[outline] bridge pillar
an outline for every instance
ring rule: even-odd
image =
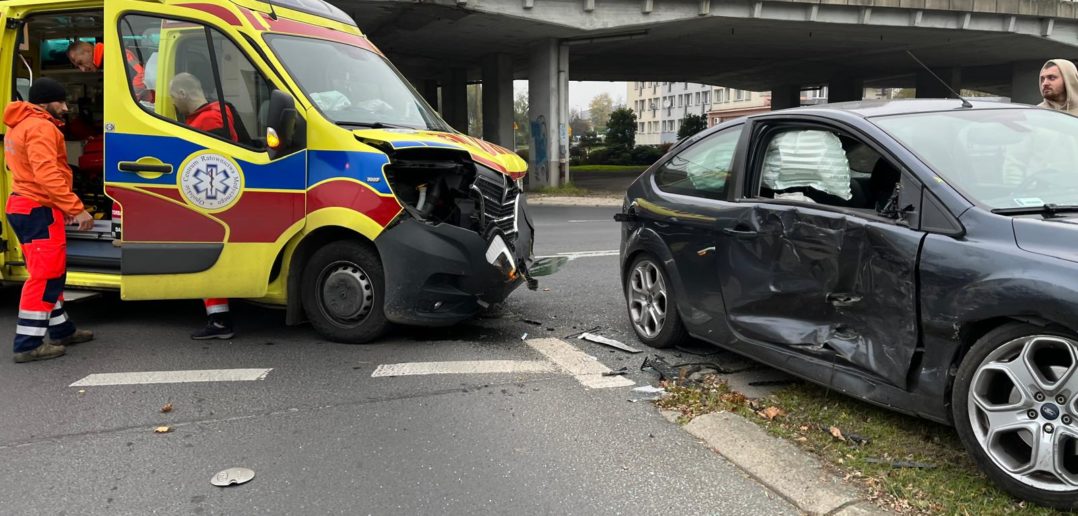
[[[555,39],[548,39],[534,45],[531,49],[529,68],[529,118],[531,133],[529,156],[529,185],[533,188],[544,185],[555,187],[569,180],[568,173],[568,47]]]
[[[482,75],[483,139],[510,149],[513,149],[513,72],[511,56],[504,54],[492,54],[484,57]]]
[[[828,83],[828,103],[854,101],[858,101],[863,100],[864,92],[864,83],[863,79],[846,76],[839,76],[831,79]]]
[[[773,110],[800,107],[800,85],[779,85],[771,88],[771,109]]]
[[[915,98],[954,98],[954,95],[938,80],[926,71],[921,71],[916,73],[915,84]],[[961,70],[958,68],[946,68],[933,70],[939,78],[957,92],[961,92]]]
[[[1011,102],[1035,105],[1043,101],[1039,86],[1039,77],[1041,68],[1045,62],[1039,61],[1034,62],[1017,62],[1012,65],[1011,89],[1010,96]]]
[[[439,102],[439,98],[438,81],[435,79],[423,79],[413,85],[415,85],[420,94],[429,105],[436,109],[440,109]]]
[[[441,113],[444,120],[452,127],[458,131],[467,134],[469,126],[467,99],[467,70],[463,68],[451,68],[448,79],[442,86],[442,98]]]

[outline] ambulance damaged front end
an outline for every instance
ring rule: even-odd
[[[537,283],[529,275],[528,268],[533,260],[533,227],[522,186],[526,163],[510,151],[473,138],[445,131],[383,130],[355,130],[356,137],[366,144],[385,152],[390,162],[383,169],[384,176],[403,210],[375,241],[386,273],[385,314],[393,322],[431,326],[448,325],[470,317],[491,304],[500,302],[522,283],[534,289]]]
[[[380,227],[374,240],[385,275],[384,313],[390,322],[428,326],[450,325],[471,317],[489,305],[500,302],[522,284],[536,287],[527,270],[532,260],[533,227],[521,187],[527,164],[512,151],[458,133],[443,121],[375,46],[349,26],[333,33],[302,34],[293,25],[277,27],[294,33],[268,32],[263,37],[311,105],[310,174],[321,179],[320,164],[345,163],[325,167],[331,177],[349,178],[365,186],[356,191],[352,182],[326,181],[309,194],[308,209],[325,194],[370,215]],[[313,151],[316,144],[333,152]],[[351,159],[356,159],[356,167],[348,168]],[[320,128],[324,120],[332,127]]]

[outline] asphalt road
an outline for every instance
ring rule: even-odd
[[[662,417],[630,387],[590,389],[565,372],[447,374],[372,378],[379,365],[418,362],[510,360],[540,362],[546,358],[521,338],[560,337],[598,326],[602,334],[637,346],[624,313],[615,255],[575,257],[557,274],[541,279],[539,291],[518,290],[501,309],[449,330],[399,329],[375,345],[353,346],[322,342],[309,327],[285,327],[281,311],[235,302],[239,334],[233,341],[194,342],[187,335],[203,321],[198,301],[125,303],[109,295],[67,305],[76,323],[97,333],[97,341],[73,347],[60,359],[26,365],[0,359],[0,514],[615,514],[784,514],[794,509]],[[564,208],[537,206],[531,210],[537,226],[536,253],[541,255],[617,250],[619,235],[610,208]],[[69,385],[94,373],[270,368],[263,380],[77,387]],[[626,365],[636,386],[657,382],[655,373],[638,370],[645,354],[632,355],[583,341],[565,340],[614,370]],[[0,289],[0,339],[10,343],[15,325],[18,288]],[[214,473],[232,466],[251,467],[257,476],[250,483],[221,489],[209,483]],[[670,360],[689,359],[685,351],[666,354]],[[158,425],[170,425],[171,433],[154,434]],[[159,412],[167,402],[174,407],[170,413]],[[540,320],[539,327],[520,319]]]

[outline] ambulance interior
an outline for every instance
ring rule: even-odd
[[[69,163],[73,172],[73,188],[95,220],[94,229],[80,232],[73,226],[68,227],[68,261],[70,269],[116,272],[120,265],[121,248],[112,243],[118,236],[119,226],[112,220],[113,203],[104,193],[104,153],[103,140],[104,84],[102,71],[84,72],[72,65],[65,51],[75,39],[93,44],[103,40],[103,11],[98,10],[32,16],[27,18],[18,37],[17,54],[13,61],[15,81],[14,100],[27,100],[32,79],[50,77],[64,84],[67,89],[69,113],[63,128]]]
[[[73,65],[65,52],[73,40],[95,43],[104,41],[104,14],[100,9],[81,12],[47,13],[27,17],[19,36],[18,54],[14,60],[16,83],[15,100],[27,99],[31,79],[44,76],[53,78],[66,85],[70,112],[64,128],[69,163],[74,173],[74,189],[96,221],[92,231],[79,231],[72,226],[68,227],[68,265],[71,270],[119,272],[122,247],[121,207],[106,196],[104,189],[103,117],[105,100],[103,71],[83,72]],[[148,95],[139,95],[139,102],[145,112],[174,121],[183,126],[167,94],[155,94],[167,90],[167,85],[158,85],[154,79],[171,77],[181,72],[192,73],[203,83],[207,100],[217,101],[214,68],[201,26],[166,22],[150,16],[127,16],[121,23],[121,35],[128,63],[107,62],[116,55],[107,51],[105,66],[126,69],[129,81],[134,81],[133,63],[145,70],[144,79]],[[265,148],[264,141],[270,86],[235,46],[215,33],[213,39],[217,58],[232,66],[219,66],[219,80],[225,94],[224,101],[236,115],[234,128],[239,135],[238,145],[253,149]],[[174,70],[158,71],[155,64],[163,27],[172,31]],[[122,102],[117,96],[109,102]]]

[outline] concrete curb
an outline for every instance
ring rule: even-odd
[[[756,424],[732,413],[724,412],[701,415],[683,427],[689,433],[702,440],[711,448],[751,476],[808,514],[854,516],[891,514],[864,500],[859,490],[827,471],[817,459],[788,442],[771,436]],[[667,420],[676,421],[678,413],[674,411],[660,411]]]
[[[620,207],[623,202],[623,197],[588,197],[582,196],[578,197],[566,196],[547,196],[530,194],[526,202],[530,205],[567,206],[600,207]]]

